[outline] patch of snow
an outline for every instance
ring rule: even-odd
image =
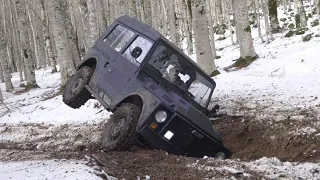
[[[41,179],[52,180],[57,179],[72,180],[76,179],[81,180],[98,180],[102,179],[95,174],[95,170],[85,165],[84,161],[48,160],[42,161],[34,161],[12,162],[0,162],[0,179],[5,180],[9,179],[22,180],[28,179],[29,180],[43,180]]]

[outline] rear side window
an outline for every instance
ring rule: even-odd
[[[153,44],[152,42],[140,36],[139,35],[127,49],[123,54],[124,58],[125,57],[132,62],[137,65],[139,65],[145,57],[151,48]],[[136,47],[140,47],[142,50],[142,51],[141,55],[137,58],[136,59],[131,56],[131,54],[132,50]]]
[[[129,42],[134,35],[134,32],[120,25],[117,25],[112,31],[112,32],[102,41],[108,44],[118,52]]]

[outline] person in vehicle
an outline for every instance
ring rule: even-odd
[[[188,92],[188,89],[186,85],[181,79],[179,76],[179,70],[175,67],[174,66],[169,69],[169,72],[166,78],[167,79],[173,84],[178,87],[184,91]]]

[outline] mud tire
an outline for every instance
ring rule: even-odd
[[[101,145],[104,151],[122,151],[129,150],[135,143],[137,139],[136,131],[136,127],[140,116],[141,111],[139,107],[133,104],[129,103],[125,103],[118,107],[106,124],[102,135],[101,141]]]
[[[87,66],[83,66],[70,78],[69,79],[65,87],[63,94],[63,102],[70,107],[76,109],[80,107],[84,104],[92,97],[90,92],[85,88],[85,85],[88,84],[93,74],[94,70],[91,68]]]

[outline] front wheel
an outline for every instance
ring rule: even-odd
[[[63,95],[63,102],[70,107],[75,109],[78,108],[84,104],[91,98],[91,94],[85,87],[86,84],[88,84],[93,74],[93,69],[87,66],[83,66],[69,79],[64,90]]]
[[[119,150],[128,150],[129,147],[135,143],[136,137],[136,127],[139,119],[140,113],[141,111],[139,107],[133,104],[129,103],[124,103],[126,104],[122,104],[119,108],[118,107],[106,124],[104,129],[103,130],[101,141],[102,148],[106,151]]]

